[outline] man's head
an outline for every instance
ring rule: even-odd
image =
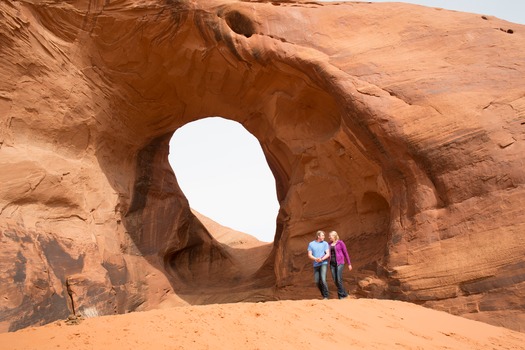
[[[316,237],[317,241],[320,242],[324,240],[325,238],[325,232],[320,230],[318,232],[317,230]]]

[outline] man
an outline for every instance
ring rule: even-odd
[[[328,265],[328,261],[330,258],[330,248],[328,243],[324,241],[325,237],[325,233],[322,231],[317,231],[316,236],[316,240],[309,243],[308,248],[308,257],[313,260],[314,276],[314,280],[320,291],[323,299],[328,299],[329,294],[328,287],[326,280],[327,269]]]

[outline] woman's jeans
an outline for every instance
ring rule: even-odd
[[[328,287],[326,280],[327,268],[328,264],[324,264],[319,266],[314,267],[314,279],[315,283],[318,287],[323,297],[324,298],[328,298],[329,294]]]
[[[332,277],[338,290],[338,295],[339,299],[344,298],[348,296],[348,294],[345,290],[343,284],[343,276],[342,278],[343,270],[346,264],[340,264],[336,266],[330,265]]]

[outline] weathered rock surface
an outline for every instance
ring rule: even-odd
[[[355,270],[347,281],[357,295],[405,300],[516,330],[525,330],[525,211],[525,86],[525,27],[489,17],[401,4],[203,1],[24,1],[0,2],[0,319],[0,330],[9,331],[62,318],[73,312],[91,316],[150,309],[178,303],[202,303],[318,297],[304,249],[317,229],[338,230],[350,249]],[[216,115],[238,121],[260,141],[276,180],[280,208],[275,243],[270,247],[251,245],[245,250],[213,237],[205,221],[192,213],[167,160],[169,140],[175,130],[190,121]]]

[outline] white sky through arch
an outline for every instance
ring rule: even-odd
[[[275,181],[266,161],[258,140],[239,123],[218,117],[211,117],[189,123],[178,129],[171,139],[169,161],[177,177],[178,182],[192,208],[222,225],[247,233],[265,242],[272,242],[275,234],[276,220],[279,207],[276,194]]]

